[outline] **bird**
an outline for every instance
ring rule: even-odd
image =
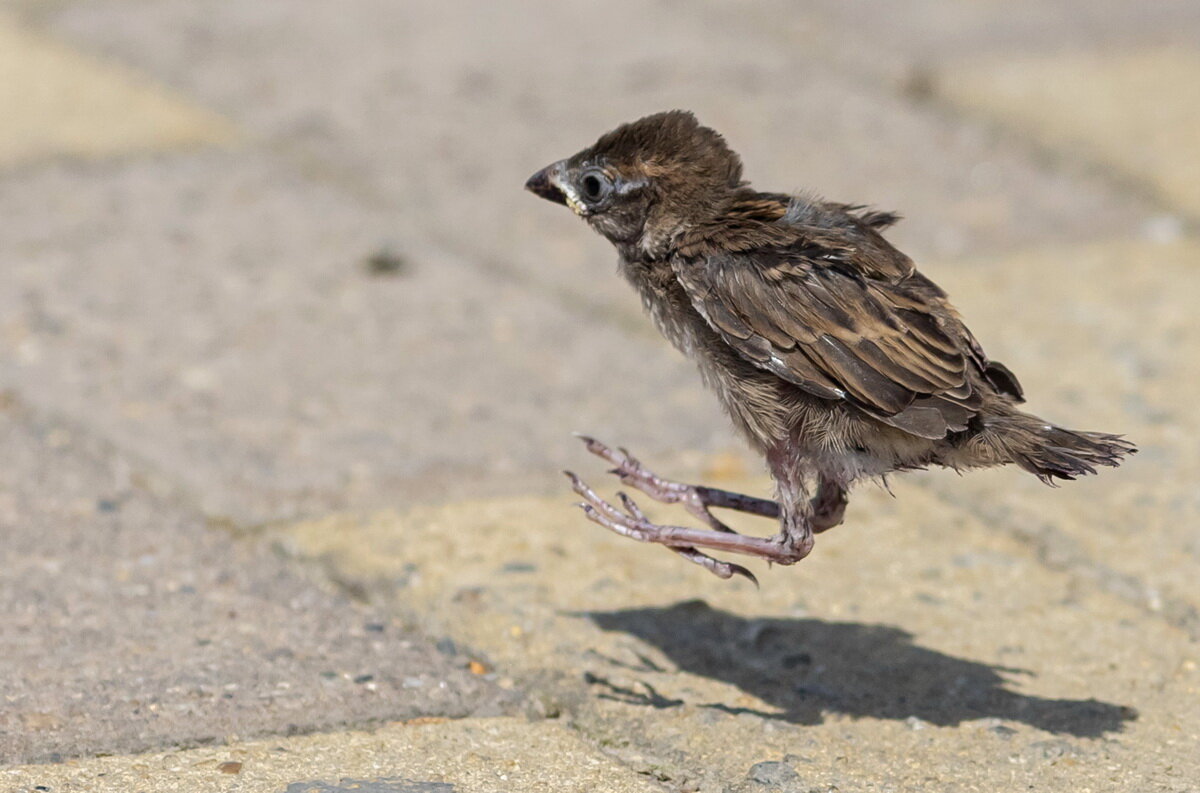
[[[672,109],[620,125],[578,153],[535,172],[524,186],[536,196],[567,207],[616,247],[621,275],[633,286],[656,327],[694,363],[737,430],[763,458],[775,483],[774,500],[661,478],[627,451],[581,435],[588,450],[610,463],[621,482],[660,502],[682,505],[703,527],[655,524],[625,492],[617,505],[602,498],[578,475],[565,471],[588,519],[631,539],[662,545],[720,577],[758,579],[742,565],[712,555],[739,554],[782,565],[798,563],[812,551],[816,535],[842,523],[853,484],[934,465],[959,471],[1013,464],[1051,485],[1117,465],[1137,448],[1120,435],[1066,429],[1019,409],[1025,398],[1017,377],[1002,363],[989,359],[944,292],[883,236],[900,216],[861,205],[829,202],[809,193],[760,192],[743,179],[742,161],[718,132],[701,124],[691,112]],[[711,512],[716,507],[777,519],[779,530],[767,538],[737,533]]]

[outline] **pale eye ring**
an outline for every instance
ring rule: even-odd
[[[604,200],[612,190],[613,186],[611,181],[603,171],[596,169],[583,172],[579,180],[580,197],[589,204],[596,204]]]

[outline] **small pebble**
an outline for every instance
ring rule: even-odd
[[[408,269],[408,263],[404,258],[391,248],[387,246],[382,246],[365,259],[365,265],[368,272],[374,275],[393,275],[401,273]]]
[[[799,774],[789,765],[782,762],[767,761],[758,763],[751,767],[747,775],[750,780],[764,785],[783,786],[799,779]]]

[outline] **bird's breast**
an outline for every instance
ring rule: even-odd
[[[657,328],[675,347],[690,357],[696,357],[703,352],[699,336],[707,327],[703,319],[697,312],[668,265],[664,264],[635,264],[623,267],[624,274],[637,291],[643,306]]]

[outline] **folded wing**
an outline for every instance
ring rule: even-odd
[[[675,262],[675,273],[696,308],[729,345],[748,360],[818,397],[847,401],[884,422],[915,435],[935,439],[964,428],[981,405],[980,385],[987,381],[987,363],[968,331],[948,311],[936,312],[945,294],[919,274],[885,279],[795,252],[780,252],[712,256]]]

